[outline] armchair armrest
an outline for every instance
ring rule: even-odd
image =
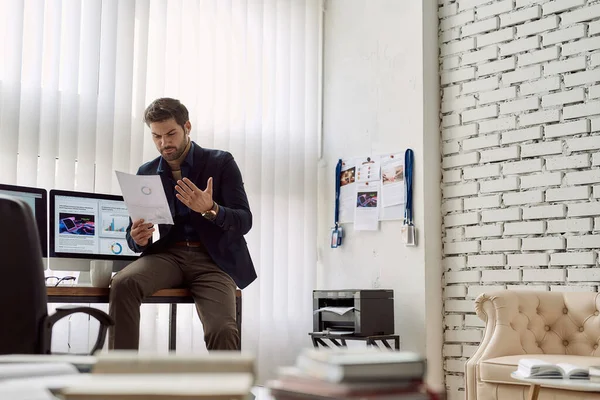
[[[478,317],[485,322],[484,336],[476,352],[467,362],[465,368],[467,398],[475,398],[477,384],[478,362],[488,359],[498,357],[525,353],[518,332],[513,329],[511,325],[514,318],[518,316],[520,311],[519,296],[513,291],[500,291],[489,293],[483,293],[476,298],[475,305],[475,311]]]
[[[96,342],[90,352],[90,354],[93,354],[104,346],[104,344],[108,328],[114,324],[113,319],[107,314],[101,310],[95,308],[82,306],[64,306],[56,308],[55,314],[46,317],[43,323],[42,336],[42,354],[50,354],[52,331],[54,324],[63,318],[76,313],[85,313],[97,319],[100,324],[98,335]]]

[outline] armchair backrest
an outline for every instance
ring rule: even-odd
[[[0,289],[0,354],[35,354],[41,352],[41,333],[44,321],[47,316],[47,298],[42,257],[35,218],[29,205],[21,200],[5,196],[0,196],[0,278],[2,282]]]
[[[600,294],[595,292],[546,292],[505,290],[483,294],[476,300],[476,311],[481,318],[496,331],[491,338],[496,344],[490,348],[505,354],[490,355],[491,356],[518,354],[539,354],[600,355]]]

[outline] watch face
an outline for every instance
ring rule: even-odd
[[[211,219],[211,220],[215,218],[216,217],[216,213],[215,211],[211,209],[202,214],[204,218]]]

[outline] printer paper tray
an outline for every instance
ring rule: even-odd
[[[330,326],[325,329],[326,333],[328,331],[330,331],[330,333],[343,333],[341,332],[350,333],[354,333],[354,329],[350,329],[349,327],[345,326]]]
[[[325,312],[321,313],[321,321],[326,322],[335,322],[350,323],[354,324],[356,317],[353,313],[348,313],[344,315],[339,315],[334,313],[328,312]]]

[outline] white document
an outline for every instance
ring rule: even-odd
[[[133,221],[143,219],[145,223],[162,224],[174,224],[173,220],[161,180],[160,175],[137,175],[124,173],[119,171],[115,171],[120,185],[123,197],[128,209],[129,215]]]
[[[355,231],[364,230],[377,230],[379,225],[379,212],[380,208],[379,201],[379,181],[373,181],[357,184],[357,186],[354,227]]]
[[[48,376],[43,376],[31,377],[20,379],[13,379],[0,381],[0,399],[11,399],[30,400],[37,399],[34,395],[42,396],[49,393],[59,392],[63,389],[77,383],[83,383],[87,380],[91,379],[92,374],[88,373],[80,373],[78,374],[72,374]],[[23,397],[3,397],[2,395],[10,392],[14,392]],[[50,397],[38,397],[41,399],[51,399],[56,400],[56,397],[50,395]],[[33,397],[25,397],[30,394]]]
[[[79,372],[76,367],[68,363],[14,363],[0,364],[0,381],[19,378],[28,378],[42,376],[46,376],[70,374],[78,374]]]
[[[349,223],[354,221],[354,210],[356,194],[356,162],[352,158],[347,160],[342,160],[342,168],[340,178],[340,188],[339,211],[339,219],[340,223]]]
[[[15,385],[11,383],[7,384],[0,383],[0,398],[5,399],[30,400],[57,400],[58,398],[53,395],[50,391],[44,388],[32,387],[26,383],[22,383]]]
[[[377,156],[370,157],[360,158],[356,160],[357,169],[356,174],[357,174],[356,181],[360,183],[364,182],[379,181],[380,179],[380,158],[381,157]]]
[[[381,157],[381,204],[383,208],[405,203],[404,170],[404,158],[403,153],[398,153]]]
[[[314,311],[314,314],[325,311],[335,313],[341,316],[355,309],[355,307],[336,307],[330,306],[328,307],[323,307],[318,309]]]
[[[380,221],[403,220],[404,218],[404,205],[402,204],[386,207],[380,207],[379,218]]]

